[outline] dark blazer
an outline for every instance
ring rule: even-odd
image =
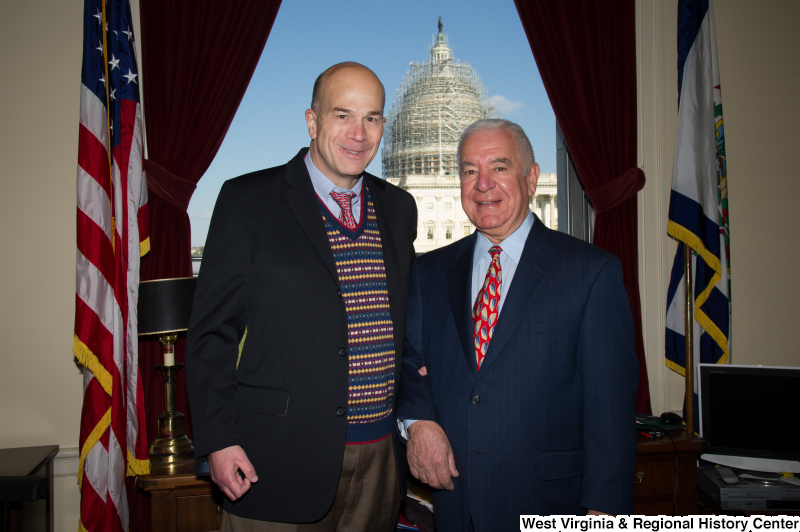
[[[455,490],[434,492],[434,514],[438,532],[470,531],[470,519],[476,532],[519,529],[519,515],[585,514],[587,508],[615,514],[629,514],[633,508],[633,479],[635,458],[634,399],[638,376],[633,323],[617,257],[568,235],[547,229],[537,217],[530,232],[512,282],[481,369],[477,370],[473,344],[470,293],[473,250],[476,234],[418,258],[412,271],[402,377],[396,412],[398,418],[435,420],[442,426],[451,443],[460,477],[454,479]],[[416,369],[427,365],[428,377],[420,377]]]
[[[225,510],[247,518],[284,522],[312,522],[326,514],[334,498],[343,459],[347,420],[340,409],[348,404],[347,318],[336,269],[319,204],[304,162],[305,148],[286,165],[249,174],[225,182],[220,192],[209,229],[188,332],[186,368],[196,456],[200,457],[233,445],[242,445],[260,478],[243,497],[234,503],[225,500]],[[381,237],[397,354],[396,381],[399,375],[410,268],[414,257],[413,242],[416,236],[416,208],[413,198],[406,192],[367,173],[364,182],[373,199]],[[238,346],[247,328],[241,359],[237,365]]]

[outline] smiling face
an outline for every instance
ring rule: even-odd
[[[333,67],[323,74],[320,83],[317,109],[308,109],[305,114],[309,133],[312,140],[309,152],[315,166],[337,186],[348,189],[353,186],[377,153],[384,127],[385,119],[383,115],[384,95],[383,87],[374,73],[365,67],[355,64],[347,64]]]
[[[503,127],[476,131],[465,138],[461,146],[460,169],[461,199],[464,210],[471,222],[494,244],[499,244],[520,226],[528,213],[528,200],[534,194],[539,174],[539,166],[535,162],[528,166],[521,156],[519,147],[513,133]]]

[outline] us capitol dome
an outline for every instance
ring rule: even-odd
[[[479,119],[501,117],[487,96],[487,91],[473,67],[469,64],[453,58],[440,18],[438,23],[439,31],[429,50],[429,58],[423,63],[412,63],[396,92],[395,99],[387,116],[382,154],[383,176],[386,180],[407,190],[415,197],[419,213],[418,237],[414,244],[417,252],[429,251],[470,234],[474,229],[462,209],[456,155],[459,136],[466,126]],[[556,174],[541,174],[536,196],[532,199],[532,208],[549,227],[557,223],[555,210]]]

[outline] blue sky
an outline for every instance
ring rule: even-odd
[[[245,173],[285,163],[310,141],[303,114],[310,104],[313,82],[319,74],[332,64],[348,60],[358,61],[373,69],[382,81],[387,91],[386,114],[392,106],[396,92],[411,62],[427,61],[428,50],[438,30],[437,23],[440,15],[455,58],[470,63],[477,71],[503,118],[519,123],[530,137],[542,172],[556,172],[555,119],[514,4],[512,0],[284,0],[257,69],[219,152],[198,185],[189,206],[193,246],[203,245],[216,198],[223,181]],[[382,176],[380,150],[367,171]]]

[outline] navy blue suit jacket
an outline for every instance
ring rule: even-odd
[[[412,270],[401,383],[396,414],[398,418],[435,420],[442,426],[452,446],[459,475],[453,492],[434,492],[434,513],[438,532],[469,531],[473,522],[475,531],[518,530],[520,514],[585,514],[587,508],[613,514],[630,514],[633,509],[633,479],[635,459],[634,400],[639,372],[634,350],[634,328],[618,259],[605,251],[567,235],[548,229],[536,218],[508,293],[481,369],[477,369],[473,345],[470,285],[475,234],[417,259]],[[421,377],[416,368],[427,366],[427,377]]]

